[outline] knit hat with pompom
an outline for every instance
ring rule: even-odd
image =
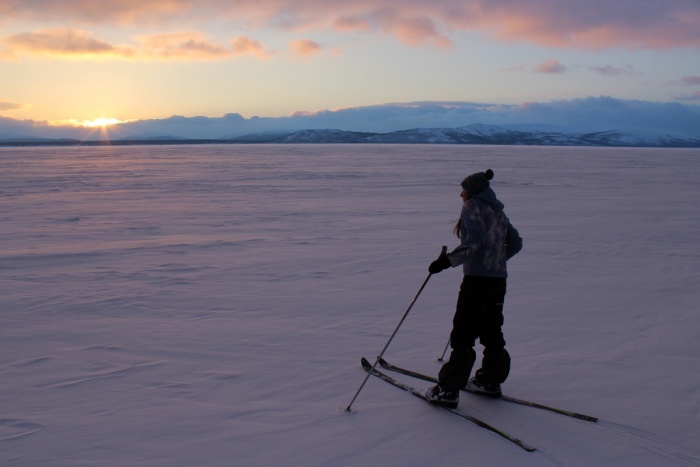
[[[494,175],[493,170],[489,169],[484,172],[475,173],[465,178],[461,183],[462,188],[470,194],[471,197],[477,194],[490,186],[489,181],[493,179]]]

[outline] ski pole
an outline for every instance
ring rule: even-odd
[[[365,385],[371,374],[375,369],[377,365],[401,326],[415,303],[431,277],[433,273],[429,273],[422,285],[415,296],[386,344],[375,361],[371,369],[367,374],[354,396],[344,411],[351,412],[351,407]],[[447,250],[447,246],[443,246],[441,254],[445,254]]]
[[[442,354],[437,360],[440,362],[442,362],[449,346],[450,346],[451,339],[448,339],[444,350]]]

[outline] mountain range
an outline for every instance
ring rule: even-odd
[[[680,133],[621,130],[615,130],[592,132],[574,132],[561,129],[555,126],[497,125],[474,124],[468,126],[453,128],[421,128],[383,133],[360,132],[331,129],[311,129],[295,131],[279,131],[256,133],[234,137],[214,139],[190,139],[169,135],[144,135],[109,141],[84,141],[68,139],[46,139],[26,138],[0,139],[0,145],[91,145],[166,144],[247,143],[290,144],[459,144],[573,146],[652,147],[700,148],[700,136]]]

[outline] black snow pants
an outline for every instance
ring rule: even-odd
[[[466,386],[476,358],[474,347],[477,338],[484,347],[482,365],[476,374],[481,381],[499,384],[505,381],[510,369],[510,357],[505,348],[505,342],[502,332],[503,318],[503,304],[506,291],[506,278],[499,278],[465,275],[459,293],[450,340],[452,350],[448,361],[441,368],[438,379],[441,388],[448,391],[456,391]]]

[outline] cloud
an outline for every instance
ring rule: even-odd
[[[333,21],[333,29],[343,32],[350,31],[366,31],[370,29],[370,22],[366,19],[354,16],[340,16]]]
[[[595,50],[618,47],[637,49],[653,49],[677,47],[696,47],[700,45],[700,10],[695,2],[684,0],[672,0],[661,2],[653,0],[619,0],[612,9],[607,0],[591,0],[584,2],[573,0],[533,0],[526,2],[515,0],[493,2],[480,0],[465,2],[469,7],[460,14],[453,16],[455,22],[460,22],[466,28],[478,29],[504,42],[516,42],[525,41],[552,47],[570,47]]]
[[[461,31],[475,31],[504,42],[527,42],[553,47],[569,47],[595,50],[620,47],[635,49],[658,49],[678,47],[700,47],[700,9],[695,0],[617,0],[613,7],[608,0],[530,0],[526,2],[519,0],[402,0],[307,0],[303,2],[292,0],[233,1],[227,0],[112,0],[105,2],[90,0],[0,0],[3,24],[33,23],[88,28],[99,26],[117,26],[152,30],[156,27],[190,28],[194,25],[200,30],[213,23],[252,29],[273,28],[289,31],[323,31],[332,30],[387,33],[412,46],[429,44],[440,47],[450,46],[449,34]]]
[[[588,97],[590,98],[544,102],[537,102],[509,105],[452,101],[395,103],[298,113],[286,117],[274,118],[256,117],[245,119],[237,114],[231,114],[227,119],[202,119],[194,126],[202,131],[213,122],[218,130],[211,137],[231,136],[258,131],[323,128],[334,128],[357,131],[384,132],[414,128],[447,127],[456,127],[479,123],[508,125],[531,124],[555,125],[582,131],[600,131],[614,129],[632,129],[683,132],[698,135],[700,126],[700,107],[675,103],[659,103],[631,100],[622,100],[609,97]],[[192,119],[182,118],[182,131],[192,127]]]
[[[561,74],[566,72],[567,68],[557,60],[548,60],[541,63],[535,67],[534,71],[538,73],[553,74]]]
[[[689,97],[685,100],[696,101],[700,101],[700,91],[695,91],[692,95],[688,96]]]
[[[299,40],[290,41],[288,44],[294,57],[303,58],[316,54],[322,51],[323,47],[316,42],[312,40],[306,39],[297,39]]]
[[[692,94],[686,95],[675,96],[675,99],[682,101],[686,101],[691,102],[696,101],[700,101],[700,90],[693,92]]]
[[[678,80],[678,84],[685,86],[693,86],[700,85],[700,76],[686,76]]]
[[[162,119],[131,121],[113,126],[122,136],[145,135],[168,135],[192,138],[215,138],[240,136],[250,133],[270,131],[289,131],[313,128],[334,128],[350,131],[385,132],[417,128],[454,128],[477,123],[503,125],[543,125],[563,131],[600,131],[622,129],[676,133],[700,136],[700,106],[675,103],[660,103],[644,101],[615,99],[610,97],[591,97],[580,99],[501,105],[457,101],[392,103],[379,105],[295,113],[289,116],[276,118],[262,117],[245,118],[235,112],[218,118],[174,116]],[[87,134],[85,129],[66,126],[61,127],[49,125],[45,122],[23,121],[0,117],[0,134],[3,138],[18,135],[52,138],[69,137],[78,138]],[[700,100],[699,91],[692,100]]]
[[[7,50],[7,56],[17,57],[21,55],[62,57],[71,58],[108,56],[113,57],[128,57],[133,55],[133,51],[127,47],[115,46],[99,38],[95,37],[93,33],[77,29],[58,28],[40,30],[32,32],[16,34],[0,39],[1,43]]]
[[[0,0],[0,9],[5,21],[11,20],[45,22],[68,22],[84,25],[117,25],[122,26],[143,24],[148,21],[149,16],[154,20],[164,21],[168,19],[182,20],[194,6],[194,0],[181,1],[177,0],[154,0],[146,2],[139,2],[128,0],[112,0],[108,2],[98,2],[90,0],[73,0],[69,1],[53,0]]]
[[[381,29],[396,37],[400,41],[408,45],[417,46],[424,44],[431,44],[442,48],[451,47],[452,41],[447,37],[439,32],[436,23],[431,17],[425,16],[407,16],[403,13],[390,11],[385,11],[380,14],[375,15],[375,19],[381,25]]]
[[[238,36],[226,44],[219,43],[196,31],[135,36],[133,44],[112,44],[96,36],[91,32],[78,29],[54,28],[12,35],[0,39],[0,59],[9,60],[16,60],[22,57],[47,57],[56,59],[167,60],[218,60],[231,58],[246,54],[251,54],[259,58],[267,58],[270,54],[261,43],[244,36]]]
[[[0,111],[17,110],[25,108],[25,106],[24,105],[10,102],[0,101]]]
[[[700,107],[672,102],[660,103],[637,100],[623,100],[605,96],[539,103],[525,103],[512,107],[505,113],[510,121],[535,122],[549,122],[592,131],[600,131],[612,129],[634,129],[639,130],[683,132],[698,135],[700,126]]]
[[[240,35],[231,40],[231,45],[234,55],[238,56],[243,55],[250,54],[262,59],[268,58],[272,52],[268,52],[261,43],[248,37]]]
[[[599,74],[606,76],[633,75],[633,74],[630,70],[623,68],[617,67],[610,65],[605,65],[603,66],[591,66],[590,69]]]
[[[233,52],[230,48],[207,39],[202,34],[195,32],[183,32],[181,33],[157,34],[137,37],[138,46],[137,51],[139,57],[172,60],[213,60],[231,57]]]
[[[670,82],[679,86],[686,87],[700,86],[700,76],[689,75],[691,76],[685,76],[678,80]],[[673,96],[676,100],[689,102],[700,101],[700,89],[690,94],[686,94]]]

